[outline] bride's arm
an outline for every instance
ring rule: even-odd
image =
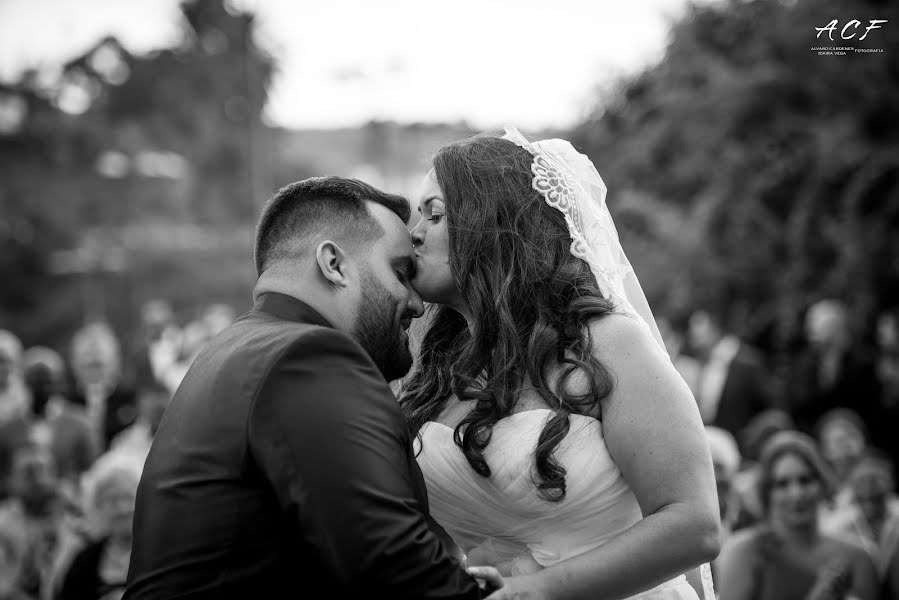
[[[720,548],[720,523],[713,468],[703,425],[691,392],[650,336],[639,324],[627,317],[616,315],[595,321],[591,328],[596,357],[608,368],[614,379],[614,390],[602,405],[603,434],[610,453],[635,495],[644,515],[642,520],[600,548],[558,563],[539,572],[507,583],[516,587],[520,583],[538,588],[549,598],[624,598],[653,587],[714,558]]]

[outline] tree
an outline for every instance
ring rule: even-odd
[[[98,246],[96,232],[138,224],[195,223],[214,228],[233,229],[235,223],[251,223],[261,200],[275,187],[265,160],[269,152],[261,116],[275,62],[253,42],[254,16],[229,9],[222,0],[188,0],[183,3],[184,35],[179,46],[142,56],[131,55],[115,38],[107,38],[63,66],[59,78],[50,81],[42,74],[27,72],[18,82],[0,85],[0,222],[0,275],[4,283],[0,298],[0,327],[13,327],[27,342],[61,346],[89,309],[89,298],[106,298],[106,316],[126,328],[138,298],[115,297],[129,289],[122,277],[102,275],[111,268],[127,268],[130,276],[139,279],[154,271],[147,258],[120,246]],[[202,289],[202,280],[193,279],[181,288]]]
[[[821,57],[811,47],[851,43],[816,40],[815,27],[824,27],[833,16],[840,24],[873,18],[899,23],[896,3],[824,0],[733,0],[688,8],[688,14],[674,25],[671,40],[662,61],[616,87],[612,96],[571,134],[576,143],[594,159],[610,187],[610,206],[625,222],[624,243],[633,245],[652,299],[673,311],[709,302],[725,306],[734,329],[770,348],[784,348],[796,337],[802,311],[815,299],[825,296],[844,298],[854,310],[858,332],[868,331],[871,319],[880,310],[899,301],[899,166],[899,26],[877,28],[857,47],[882,48],[884,52]]]

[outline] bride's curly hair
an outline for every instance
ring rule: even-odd
[[[475,401],[475,407],[454,430],[454,440],[476,473],[489,478],[491,471],[483,455],[497,421],[511,414],[518,395],[527,381],[555,413],[542,429],[535,452],[535,484],[543,498],[559,502],[566,496],[566,469],[554,459],[553,451],[569,432],[570,414],[598,414],[598,402],[610,393],[613,383],[609,372],[592,353],[588,321],[612,313],[614,308],[599,288],[587,264],[570,253],[571,238],[563,215],[532,188],[532,154],[513,143],[488,133],[441,147],[432,161],[437,181],[445,197],[450,269],[472,319],[471,332],[461,314],[447,307],[438,307],[422,340],[417,367],[404,384],[399,400],[413,432],[437,417],[451,396]],[[585,375],[590,388],[580,396],[565,390],[567,381],[578,371]],[[549,375],[553,367],[561,367],[559,381],[551,386]]]

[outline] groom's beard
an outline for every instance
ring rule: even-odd
[[[356,326],[355,337],[370,356],[388,382],[401,378],[409,371],[413,363],[408,338],[396,316],[394,309],[396,302],[382,285],[371,274],[365,273],[362,280],[362,288],[363,298]]]

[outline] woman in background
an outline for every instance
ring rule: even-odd
[[[75,554],[63,579],[57,598],[61,600],[118,600],[124,593],[131,552],[133,515],[136,493],[144,460],[139,454],[124,452],[110,452],[100,458],[85,475],[83,484],[86,507],[94,526],[94,537]]]
[[[758,525],[737,533],[725,544],[718,562],[719,568],[717,584],[721,600],[820,600],[853,597],[859,600],[876,600],[879,596],[877,576],[873,562],[863,549],[821,533],[817,517],[822,503],[832,493],[834,480],[830,469],[820,456],[812,438],[798,432],[780,432],[769,440],[762,451],[760,491],[765,520]]]

